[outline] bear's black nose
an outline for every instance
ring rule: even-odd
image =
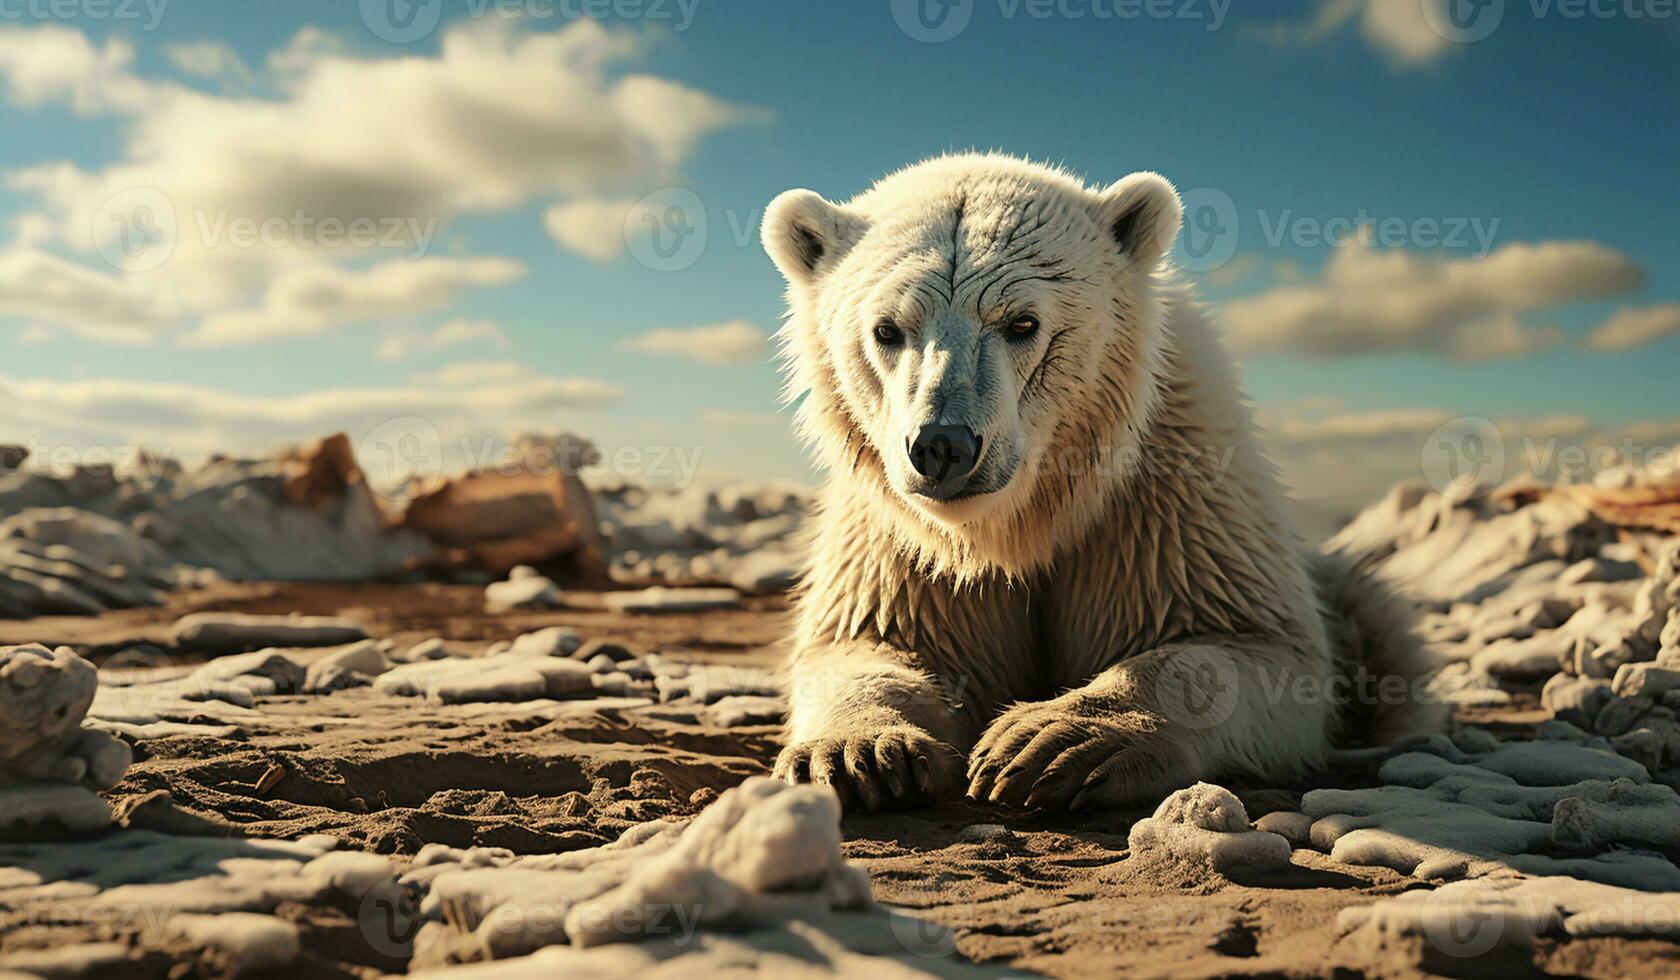
[[[973,469],[980,455],[982,439],[966,426],[928,425],[921,428],[907,446],[910,462],[915,471],[928,482],[916,491],[920,494],[938,499],[954,496]]]

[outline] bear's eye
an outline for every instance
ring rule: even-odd
[[[901,344],[905,338],[901,329],[891,318],[883,317],[876,324],[873,329],[873,334],[877,342],[886,347],[895,347]]]
[[[1015,316],[1007,323],[1007,333],[1011,339],[1022,340],[1030,338],[1036,334],[1040,326],[1040,322],[1034,314],[1024,313]]]

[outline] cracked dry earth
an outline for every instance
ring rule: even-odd
[[[342,849],[411,858],[429,843],[546,856],[598,847],[645,821],[692,817],[729,788],[769,771],[779,729],[769,719],[732,718],[631,698],[436,705],[358,687],[323,695],[258,697],[257,712],[211,735],[201,731],[137,739],[134,765],[106,798],[126,828],[179,836],[302,839],[330,834]],[[1150,809],[1052,818],[953,802],[914,813],[845,816],[843,856],[868,873],[876,900],[950,929],[957,957],[944,956],[946,941],[914,919],[893,921],[894,959],[879,966],[882,975],[1375,976],[1417,974],[1416,958],[1339,944],[1338,913],[1426,886],[1395,869],[1341,863],[1310,847],[1296,847],[1286,866],[1216,873],[1129,850],[1128,832]],[[398,647],[441,636],[468,653],[556,624],[678,660],[773,669],[783,613],[780,599],[756,599],[740,610],[630,617],[586,608],[489,616],[478,588],[430,585],[244,586],[175,596],[164,608],[0,625],[0,643],[69,644],[112,670],[136,643],[158,645],[144,669],[164,674],[193,664],[166,644],[175,618],[200,609],[347,615]],[[195,976],[232,972],[185,939],[138,935],[133,923],[25,914],[5,901],[6,868],[0,867],[0,977],[9,958],[38,965],[40,975]],[[282,972],[295,976],[368,976],[447,964],[436,946],[424,957],[370,940],[353,902],[281,900],[271,914],[296,926],[300,952]],[[1500,962],[1496,975],[1649,975],[1680,970],[1675,944],[1659,939],[1540,936],[1519,963]],[[1310,787],[1231,786],[1252,816],[1300,809],[1307,788],[1373,786],[1374,765],[1353,766]],[[1506,740],[1524,740],[1548,716],[1532,696],[1493,708],[1461,709],[1461,717]],[[50,953],[80,944],[114,943],[126,953],[52,972]],[[818,967],[827,948],[812,940],[793,955]],[[654,951],[648,971],[694,976]],[[1447,968],[1485,968],[1468,958]],[[304,664],[323,652],[297,651]]]

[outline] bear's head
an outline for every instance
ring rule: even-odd
[[[1179,230],[1182,208],[1173,186],[1154,173],[1135,173],[1103,189],[1090,188],[1062,171],[1003,156],[970,154],[936,159],[896,172],[849,202],[833,204],[810,190],[788,190],[769,204],[762,223],[763,245],[788,282],[789,318],[781,334],[790,398],[801,398],[800,430],[829,470],[863,481],[851,505],[885,507],[901,537],[934,563],[964,572],[991,566],[1015,573],[1048,560],[1052,537],[1088,520],[1103,494],[1088,485],[1106,463],[1138,447],[1158,400],[1164,326],[1156,275]]]

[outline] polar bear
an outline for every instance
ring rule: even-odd
[[[1235,369],[1202,307],[1167,259],[1183,218],[1179,195],[1161,175],[1137,172],[1099,191],[1062,170],[990,153],[937,157],[890,175],[843,205],[802,189],[778,195],[762,217],[762,244],[787,281],[788,317],[779,335],[798,428],[828,475],[815,507],[809,570],[795,604],[787,742],[774,767],[781,779],[832,785],[848,806],[872,809],[955,796],[1038,809],[1125,806],[1219,775],[1292,778],[1323,764],[1332,745],[1386,742],[1439,725],[1443,711],[1422,689],[1431,665],[1413,635],[1407,609],[1347,560],[1307,552],[1282,514],[1280,480],[1260,447]]]

